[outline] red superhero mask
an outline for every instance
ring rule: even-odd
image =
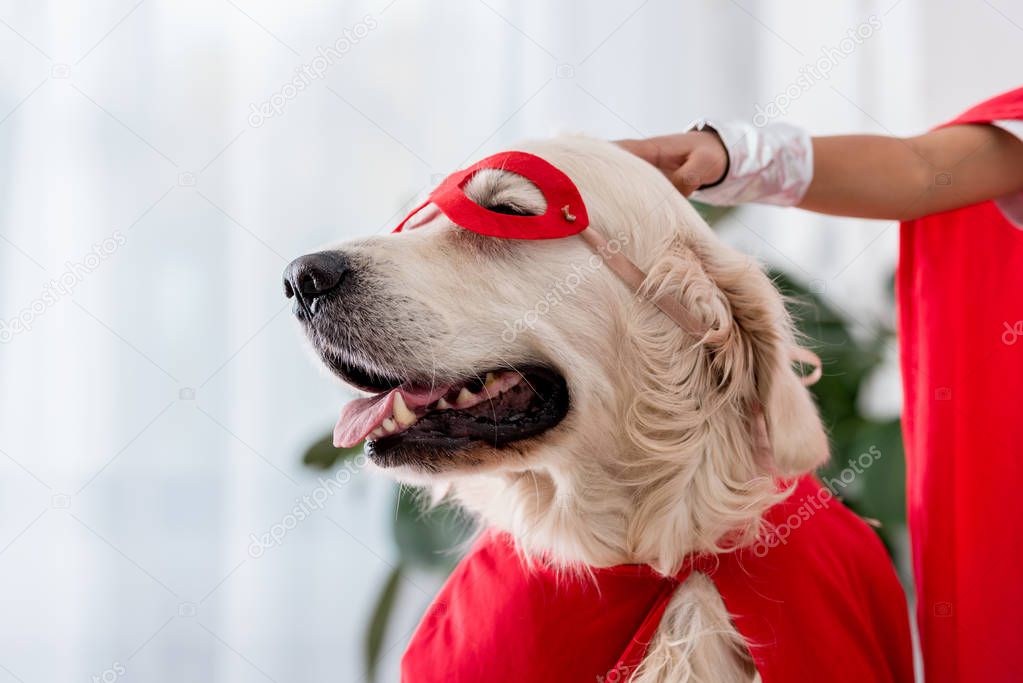
[[[428,204],[434,204],[456,225],[479,234],[498,238],[535,240],[564,238],[580,233],[590,224],[584,202],[576,186],[567,175],[541,158],[524,152],[508,151],[488,157],[469,167],[448,176],[430,195],[427,201],[412,211],[394,231],[400,232],[413,216]],[[501,170],[519,175],[530,181],[544,196],[548,208],[544,214],[526,216],[502,214],[478,205],[464,193],[464,187],[477,172],[487,169]]]

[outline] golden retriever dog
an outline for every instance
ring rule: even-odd
[[[776,478],[808,473],[827,460],[828,443],[812,398],[789,363],[794,331],[779,292],[754,260],[721,243],[694,209],[657,170],[613,144],[578,136],[517,145],[516,149],[545,158],[572,178],[587,203],[591,226],[647,273],[642,294],[673,297],[715,334],[695,338],[627,286],[578,238],[533,241],[490,238],[459,228],[441,214],[415,230],[351,241],[295,260],[285,273],[285,289],[317,354],[340,379],[370,394],[353,414],[368,415],[395,386],[411,388],[369,424],[338,424],[341,442],[357,440],[371,426],[365,447],[373,463],[399,480],[428,489],[433,500],[452,499],[486,526],[509,532],[524,555],[542,555],[568,567],[645,563],[667,576],[676,572],[688,554],[724,552],[723,541],[753,543],[764,511],[784,497]],[[719,683],[757,680],[757,674],[711,580],[696,572],[676,592],[633,682],[713,681]],[[545,196],[523,176],[487,169],[472,177],[464,191],[475,203],[494,211],[524,215],[544,213]],[[773,457],[766,463],[752,443],[750,406],[763,406]]]

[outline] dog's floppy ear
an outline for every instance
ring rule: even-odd
[[[823,464],[829,457],[828,440],[812,396],[792,367],[792,358],[789,352],[794,345],[778,345],[774,350],[776,358],[757,373],[766,375],[763,380],[758,379],[758,384],[765,388],[761,392],[769,439],[772,448],[774,469],[782,476],[792,476],[804,474]]]
[[[750,439],[757,439],[757,405],[763,411],[773,461],[766,465],[778,476],[792,476],[807,473],[828,459],[828,441],[812,397],[792,365],[792,350],[796,348],[791,323],[780,294],[754,260],[716,241],[713,237],[693,239],[686,244],[679,234],[651,270],[645,289],[651,293],[668,294],[678,299],[685,308],[702,320],[708,332],[703,340],[721,399],[750,411]]]

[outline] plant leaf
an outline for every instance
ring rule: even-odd
[[[716,206],[704,203],[694,200],[689,201],[705,221],[713,228],[720,221],[730,213],[734,211],[734,207],[724,206]]]
[[[332,432],[327,435],[319,439],[307,448],[303,456],[303,463],[307,466],[322,470],[327,470],[362,453],[364,448],[361,443],[348,448],[334,448]]]
[[[402,562],[408,565],[450,573],[459,558],[458,550],[471,533],[472,525],[464,514],[451,505],[442,504],[425,511],[417,493],[399,486],[394,525],[394,536]]]
[[[377,599],[366,634],[365,653],[366,679],[371,683],[376,680],[377,671],[389,622],[400,591],[400,584],[403,567],[400,563],[392,569]]]

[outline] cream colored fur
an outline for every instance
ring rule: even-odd
[[[487,453],[481,465],[437,473],[407,467],[391,473],[456,501],[487,525],[511,532],[525,555],[545,554],[567,568],[646,562],[664,574],[673,574],[689,552],[719,552],[754,539],[762,512],[785,495],[777,493],[774,477],[808,472],[827,458],[827,441],[811,397],[791,369],[787,354],[794,335],[780,295],[754,260],[722,243],[693,209],[656,170],[609,143],[583,138],[564,138],[516,147],[543,156],[570,175],[585,197],[592,225],[649,274],[645,290],[673,296],[717,334],[701,340],[686,334],[657,309],[628,290],[607,267],[595,268],[574,288],[556,285],[590,261],[591,253],[580,239],[516,242],[477,239],[440,218],[417,230],[343,246],[373,264],[381,289],[402,295],[410,310],[428,311],[430,321],[393,330],[394,335],[424,336],[395,362],[444,374],[544,359],[561,371],[570,386],[571,408],[564,422],[540,437],[503,453]],[[756,674],[711,582],[703,575],[692,575],[677,592],[635,682],[751,681]],[[490,173],[469,183],[467,192],[482,201],[497,194],[530,208],[544,202],[527,181],[511,174]],[[764,406],[774,458],[759,462],[751,446],[751,405]],[[515,335],[503,334],[506,326],[478,321],[516,322],[556,290],[558,302]]]

